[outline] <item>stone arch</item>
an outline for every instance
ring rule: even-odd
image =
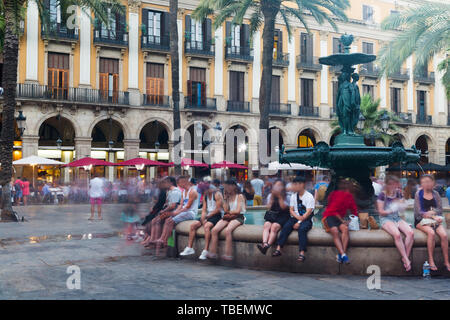
[[[173,130],[172,126],[169,121],[160,117],[152,117],[141,122],[141,124],[137,127],[137,131],[133,134],[138,137],[139,137],[141,132],[147,124],[157,121],[164,126],[165,129],[168,133],[170,139]]]
[[[170,140],[170,129],[168,128],[166,123],[162,122],[158,119],[153,119],[146,122],[139,131],[138,135],[140,142],[140,149],[149,149],[156,148],[156,142],[160,143],[160,149],[168,149]]]
[[[316,143],[320,141],[323,141],[323,136],[322,138],[321,132],[318,128],[312,125],[308,125],[300,128],[297,132],[295,138],[295,143],[297,143],[298,136],[299,136],[302,131],[309,129],[313,134],[316,141]]]
[[[129,139],[137,138],[139,137],[134,137],[131,135],[131,131],[128,125],[124,122],[122,118],[112,115],[111,118],[118,123],[119,123],[123,131],[124,136],[124,140]],[[86,131],[86,136],[90,137],[95,126],[100,122],[104,120],[107,120],[111,117],[108,115],[104,115],[98,117],[93,121],[89,127],[87,133]]]
[[[249,143],[257,143],[258,141],[258,132],[254,129],[252,128],[248,125],[238,121],[233,122],[229,123],[223,131],[223,134],[225,134],[225,132],[235,126],[239,126],[243,127],[245,132],[248,137],[249,141]]]
[[[45,115],[39,119],[34,127],[31,134],[34,135],[38,136],[40,128],[45,121],[51,118],[56,117],[59,115],[63,118],[70,122],[74,129],[75,133],[75,137],[78,137],[82,135],[82,132],[81,127],[77,121],[70,113],[62,112],[52,112]]]
[[[400,133],[396,133],[395,135],[394,133],[394,137],[398,138],[390,143],[391,146],[395,141],[400,141],[403,145],[406,148],[410,148],[411,146],[406,136]]]
[[[435,161],[434,156],[435,151],[433,141],[431,137],[427,134],[421,134],[416,137],[414,141],[414,144],[418,150],[422,150],[422,152],[424,148],[428,153],[428,155],[422,155],[420,159],[421,163],[433,162]]]

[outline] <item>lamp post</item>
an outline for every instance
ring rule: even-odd
[[[18,116],[16,118],[16,123],[18,128],[20,132],[20,136],[23,136],[23,134],[25,130],[25,126],[26,118],[23,114],[23,111],[20,110]]]
[[[365,122],[365,120],[366,120],[363,114],[361,113],[360,113],[357,124],[357,128],[361,133],[364,128]]]
[[[385,133],[387,132],[389,128],[389,124],[390,118],[386,111],[386,109],[383,114],[380,118],[381,123],[381,127],[384,134]]]

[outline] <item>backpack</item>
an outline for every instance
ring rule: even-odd
[[[318,188],[317,193],[317,200],[320,202],[324,200],[325,200],[326,190],[327,192],[327,187],[326,185],[322,185]]]

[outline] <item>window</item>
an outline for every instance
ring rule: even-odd
[[[232,101],[240,102],[244,102],[245,98],[244,97],[244,72],[242,72],[230,71],[229,83],[230,91],[230,95],[229,100]]]
[[[367,5],[363,5],[363,20],[367,22],[373,22],[373,18],[374,12],[372,7]]]
[[[271,93],[272,91],[271,98],[271,103],[274,104],[280,104],[280,76],[274,76],[273,74],[272,79],[272,88]]]
[[[147,26],[148,30],[148,35],[153,36],[157,37],[155,38],[160,38],[161,34],[161,13],[159,12],[149,11],[148,14]]]
[[[369,85],[363,84],[362,88],[363,90],[363,95],[369,94],[373,100],[374,98],[374,87],[373,85]]]
[[[145,9],[143,9],[142,14],[142,22],[144,26],[143,34],[144,44],[148,42],[149,44],[156,45],[160,45],[169,46],[169,14],[166,12],[162,12]]]
[[[333,105],[334,113],[336,113],[337,94],[338,90],[338,81],[334,81],[332,82],[333,98]]]
[[[312,57],[313,55],[313,36],[306,33],[301,33],[300,40],[300,50],[302,58],[302,59],[306,59],[305,60],[301,62],[306,62],[307,58],[308,57]]]
[[[339,38],[333,38],[333,54],[342,53],[344,53],[344,50]]]
[[[103,22],[99,22],[99,20],[97,20],[96,32],[95,37],[99,37],[103,39],[114,40],[121,40],[125,39],[124,34],[125,36],[125,27],[126,23],[125,20],[125,16],[118,13],[114,13],[111,8],[107,8],[107,16],[109,23],[108,25]]]
[[[48,87],[52,98],[67,99],[68,90],[69,72],[69,55],[60,53],[54,53],[48,52]]]
[[[49,12],[49,18],[51,25],[53,25],[57,23],[60,24],[61,22],[61,8],[57,0],[49,0],[49,6],[48,4]]]
[[[401,89],[399,88],[391,88],[391,111],[397,114],[401,112]]]
[[[277,28],[274,32],[274,40],[273,59],[276,60],[282,59],[283,48],[283,44],[282,39],[283,41],[282,31],[278,29]]]
[[[119,83],[119,63],[117,59],[104,58],[100,58],[99,75],[99,87],[102,98],[111,102],[118,103]]]
[[[313,101],[313,81],[315,80],[309,79],[301,79],[301,106],[304,107],[313,107],[314,102]]]
[[[202,21],[197,21],[191,18],[188,14],[185,18],[185,35],[186,39],[187,49],[203,50],[212,51],[212,30],[211,19],[205,19]]]
[[[374,48],[373,43],[363,42],[362,45],[362,49],[363,53],[368,54],[373,54],[374,52]],[[364,68],[369,72],[373,72],[374,68],[373,62],[368,63],[364,64]]]
[[[164,98],[164,64],[148,63],[146,65],[147,68],[146,72],[146,92],[147,94],[145,102],[148,104],[159,105],[163,104]]]
[[[422,120],[424,120],[427,114],[426,97],[426,91],[418,90],[417,93],[417,109],[418,117]]]
[[[206,106],[206,70],[203,68],[190,67],[190,80],[188,80],[188,103],[192,106]]]

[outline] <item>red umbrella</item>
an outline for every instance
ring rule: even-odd
[[[114,164],[110,162],[98,159],[94,159],[89,157],[85,157],[85,158],[80,159],[69,163],[63,166],[66,167],[76,167],[95,166],[113,166]]]
[[[142,165],[147,166],[169,166],[169,164],[167,163],[161,162],[143,158],[136,158],[125,161],[116,163],[113,165],[120,166],[138,166]]]
[[[181,166],[199,167],[208,167],[208,164],[204,163],[194,160],[187,158],[182,158],[181,161]],[[171,166],[174,166],[174,162],[172,162],[168,164]]]
[[[221,162],[213,164],[211,166],[212,169],[221,168],[238,169],[247,169],[249,168],[243,165],[238,164],[226,161],[221,161]]]

